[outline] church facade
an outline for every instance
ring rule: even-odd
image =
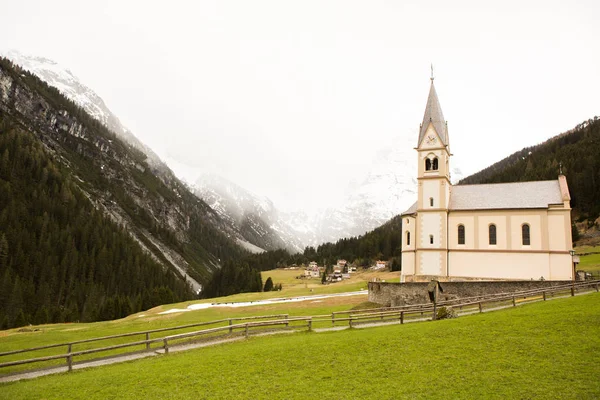
[[[403,237],[401,282],[427,281],[431,279],[448,280],[568,280],[573,279],[570,196],[565,176],[559,175],[557,180],[545,181],[474,185],[452,185],[450,179],[450,151],[448,131],[434,85],[432,76],[429,95],[416,149],[418,156],[418,201],[402,214]]]

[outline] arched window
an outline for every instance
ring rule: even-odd
[[[464,245],[465,243],[465,229],[464,225],[460,224],[462,225],[458,225],[458,244],[460,245]]]
[[[406,233],[406,245],[409,246],[410,246],[410,233],[408,230]]]
[[[434,205],[434,200],[431,196],[429,200],[430,200],[430,206],[433,207]]]
[[[426,171],[428,171],[432,169],[431,160],[428,158],[426,158],[425,163],[425,167]]]
[[[434,242],[433,235],[429,235],[430,243],[431,244],[435,243]]]
[[[529,224],[523,224],[522,227],[522,244],[525,245],[530,245],[530,228]]]
[[[432,168],[434,170],[438,170],[438,159],[436,158],[433,159]]]
[[[496,225],[494,224],[490,224],[489,227],[489,244],[491,245],[495,245],[497,244],[496,235]]]

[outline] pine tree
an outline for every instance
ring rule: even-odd
[[[268,277],[265,283],[263,291],[266,292],[272,291],[273,289],[273,282],[271,277]]]

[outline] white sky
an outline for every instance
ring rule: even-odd
[[[308,209],[325,204],[371,163],[378,149],[396,145],[398,135],[417,135],[429,88],[430,63],[434,64],[437,90],[448,125],[454,160],[467,176],[523,147],[536,144],[600,113],[600,1],[347,1],[138,1],[0,1],[0,48],[51,58],[66,66],[104,99],[110,109],[141,139],[171,164],[175,171],[192,183],[200,172],[214,172],[272,200],[282,208],[304,207]]]

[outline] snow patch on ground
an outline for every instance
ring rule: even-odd
[[[247,250],[255,254],[261,253],[265,252],[265,250],[249,242],[239,239],[237,239],[238,244],[240,245]]]
[[[323,295],[304,296],[289,298],[279,298],[246,302],[216,303],[207,303],[191,304],[185,309],[172,309],[164,311],[158,314],[167,314],[191,311],[196,310],[206,309],[214,307],[230,307],[234,308],[251,306],[299,302],[313,300],[313,302],[319,302],[323,299],[335,297],[343,297],[368,294],[368,290],[358,290],[360,291],[333,294]]]

